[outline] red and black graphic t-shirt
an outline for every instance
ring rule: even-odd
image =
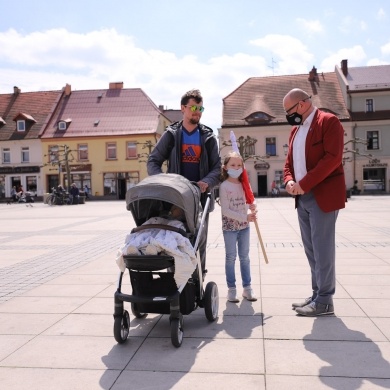
[[[196,128],[193,132],[188,132],[183,126],[182,139],[182,144],[181,149],[182,153],[181,162],[181,175],[187,178],[188,180],[196,182],[200,180],[199,166],[200,162],[201,148],[201,142],[199,128]]]

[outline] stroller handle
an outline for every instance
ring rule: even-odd
[[[194,250],[197,251],[200,239],[201,234],[204,227],[204,224],[206,216],[208,212],[209,207],[211,200],[210,192],[209,194],[208,192],[206,203],[204,209],[202,213],[202,217],[199,230],[197,236],[194,246]]]

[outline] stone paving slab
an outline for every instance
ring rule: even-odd
[[[310,274],[300,238],[298,221],[291,198],[257,199],[260,229],[270,264],[265,264],[255,229],[251,230],[250,256],[253,287],[259,299],[253,303],[242,299],[236,304],[226,301],[227,290],[224,269],[224,246],[218,205],[211,215],[208,242],[208,273],[205,281],[215,281],[219,289],[219,318],[213,323],[208,323],[203,309],[199,308],[184,318],[184,339],[181,348],[172,347],[168,315],[150,314],[144,319],[131,318],[129,338],[125,344],[118,345],[113,336],[114,295],[119,271],[115,262],[115,255],[126,235],[135,225],[123,201],[103,202],[88,202],[84,205],[51,207],[37,202],[32,206],[0,204],[0,379],[1,387],[7,390],[78,389],[218,389],[272,390],[289,389],[375,389],[390,388],[390,212],[390,196],[357,196],[350,199],[345,210],[340,211],[336,227],[337,287],[335,298],[335,316],[316,318],[299,317],[291,309],[291,302],[310,295]],[[126,274],[123,279],[123,291],[131,293],[130,278]],[[241,282],[237,263],[237,285]]]

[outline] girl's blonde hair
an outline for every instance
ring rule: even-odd
[[[229,176],[226,169],[224,169],[224,168],[231,158],[240,158],[244,166],[244,161],[240,154],[234,151],[231,151],[225,156],[222,167],[221,168],[220,181],[225,181]],[[242,173],[239,178],[239,181],[242,181]]]

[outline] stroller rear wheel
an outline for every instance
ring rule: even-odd
[[[130,317],[128,311],[124,310],[122,317],[116,317],[114,320],[114,337],[116,341],[120,344],[123,344],[127,339],[129,334],[130,322]]]
[[[219,297],[218,288],[215,282],[209,282],[206,286],[204,297],[204,305],[206,318],[211,322],[216,320],[218,316],[219,302]]]
[[[180,312],[179,318],[174,318],[170,319],[171,335],[171,340],[173,345],[177,348],[181,346],[183,339],[183,327],[184,319],[182,314]]]
[[[138,310],[138,308],[137,304],[132,302],[131,305],[131,309],[132,313],[135,317],[139,319],[144,318],[147,316],[147,313],[143,313]]]

